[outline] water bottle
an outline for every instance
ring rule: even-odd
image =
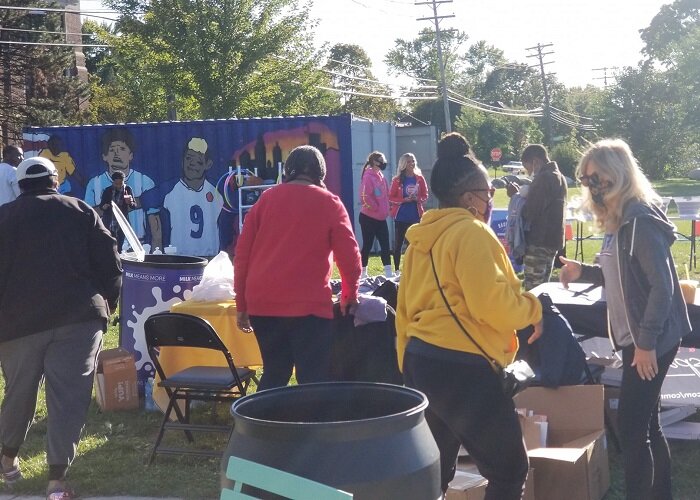
[[[147,411],[156,411],[155,403],[153,399],[153,394],[154,380],[151,376],[147,380],[144,388],[145,392],[144,409]]]

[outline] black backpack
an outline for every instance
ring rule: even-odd
[[[537,375],[534,384],[547,387],[557,387],[563,385],[577,385],[585,382],[587,373],[586,357],[585,353],[577,340],[569,323],[553,303],[549,295],[544,293],[539,296],[543,311],[543,332],[540,338],[531,345],[526,342],[533,330],[532,326],[518,331],[520,346],[517,359],[523,359],[529,363]]]

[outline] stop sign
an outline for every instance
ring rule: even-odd
[[[502,152],[500,148],[493,148],[490,152],[491,160],[494,161],[498,161],[500,160],[502,156]]]

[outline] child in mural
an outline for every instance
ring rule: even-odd
[[[153,180],[148,176],[132,168],[131,164],[135,147],[135,143],[131,132],[125,128],[111,128],[102,136],[101,151],[103,160],[107,166],[107,170],[89,180],[85,192],[85,201],[96,209],[102,217],[103,213],[99,203],[105,189],[112,185],[112,174],[120,170],[124,175],[124,181],[133,191],[134,201],[136,208],[128,214],[129,221],[137,237],[142,241],[145,236],[145,216],[141,201],[142,194],[155,186]]]
[[[54,164],[58,172],[59,193],[66,194],[73,192],[76,189],[68,178],[69,176],[81,186],[85,184],[84,178],[76,168],[75,162],[69,152],[65,150],[61,137],[57,135],[51,135],[47,142],[47,147],[42,149],[37,155],[51,160]]]
[[[187,143],[183,151],[181,177],[160,185],[143,197],[143,206],[149,210],[148,220],[152,236],[152,247],[162,247],[167,242],[176,248],[177,254],[207,256],[217,255],[219,249],[219,241],[217,222],[223,203],[215,188],[206,178],[207,172],[211,169],[213,162],[210,157],[206,140],[194,136]],[[150,209],[161,209],[160,214],[150,213]]]

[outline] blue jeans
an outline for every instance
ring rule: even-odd
[[[250,321],[260,348],[263,362],[263,374],[257,390],[262,390],[286,386],[289,382],[293,369],[296,368],[296,376],[298,384],[330,381],[330,365],[332,341],[332,320],[310,315],[302,317],[251,316]]]
[[[521,499],[529,465],[520,427],[512,399],[505,396],[497,376],[486,360],[480,357],[473,364],[436,358],[407,351],[404,357],[404,381],[407,386],[420,390],[428,396],[429,406],[426,412],[426,419],[440,451],[442,490],[446,491],[449,483],[454,477],[460,444],[464,446],[475,462],[481,474],[489,481],[485,496],[485,500],[514,500]]]
[[[659,423],[660,399],[661,387],[669,367],[675,356],[678,346],[657,359],[659,373],[650,381],[641,379],[635,367],[630,367],[634,357],[634,344],[623,348],[623,367],[618,416],[618,430],[623,456],[627,500],[659,500],[672,499],[671,478],[671,463],[669,447]]]

